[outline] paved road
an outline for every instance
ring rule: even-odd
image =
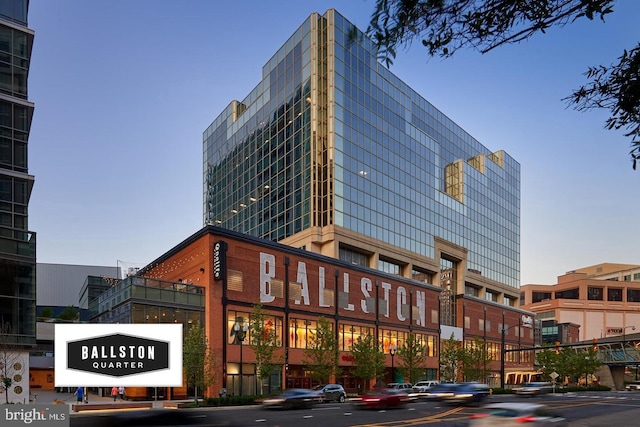
[[[640,409],[636,409],[634,410],[626,411],[623,413],[618,413],[614,412],[604,415],[576,421],[569,423],[569,427],[604,427],[608,426],[625,427],[634,427],[640,425]]]
[[[628,392],[612,392],[608,393],[586,393],[553,397],[545,402],[554,406],[558,405],[571,418],[570,427],[605,427],[610,426],[623,427],[640,425],[640,393]],[[90,415],[96,411],[72,411],[72,405],[76,403],[73,394],[67,392],[63,393],[36,391],[37,403],[53,403],[61,401],[69,405],[70,413],[78,425],[97,426]],[[441,419],[442,423],[452,427],[466,425],[470,413],[479,408],[465,408],[464,411],[450,414],[447,420]],[[244,417],[256,411],[250,408],[227,407],[218,409],[225,410],[225,418],[230,421],[233,416]],[[89,405],[104,405],[104,410],[114,403],[111,397],[102,397],[89,393]],[[349,423],[344,419],[345,424],[340,424],[335,417],[337,413],[328,406],[320,406],[320,412],[328,412],[334,425],[352,425],[356,419],[355,413],[347,418],[352,418]],[[428,408],[429,422],[425,417],[423,425],[437,425],[442,424],[432,417],[432,408]],[[321,425],[327,425],[330,421],[324,420],[318,411],[314,409],[314,419]],[[286,410],[284,414],[257,412],[261,417],[288,416]],[[416,418],[419,414],[421,405],[410,407],[415,412],[406,415]],[[98,411],[103,416],[112,413],[115,417],[119,411],[108,411],[110,412]],[[382,425],[379,413],[375,420],[366,420],[366,423],[377,422]],[[280,425],[290,425],[282,418],[276,423]],[[233,425],[248,425],[244,419],[239,418],[240,422]],[[402,413],[398,411],[386,415],[395,417]],[[158,401],[154,406],[162,407],[163,401]],[[518,398],[505,396],[500,398],[509,400]],[[582,416],[575,417],[575,411],[579,411]],[[308,426],[315,423],[305,419]],[[348,406],[333,405],[341,409]],[[271,425],[267,422],[262,422],[263,426]],[[492,396],[497,400],[499,396]]]

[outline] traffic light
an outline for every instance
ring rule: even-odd
[[[557,341],[555,343],[555,348],[556,354],[560,354],[560,343],[561,342]]]
[[[598,340],[597,338],[593,338],[593,349],[594,351],[598,351]]]

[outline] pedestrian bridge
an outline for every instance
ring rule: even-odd
[[[576,343],[575,348],[581,348],[597,346],[599,359],[602,361],[603,365],[597,373],[601,384],[620,390],[624,390],[625,372],[627,367],[634,369],[636,377],[640,368],[640,334],[635,334],[631,335],[621,336],[595,340],[591,342],[586,342]]]
[[[640,342],[636,341],[626,341],[617,343],[598,344],[598,354],[600,359],[604,364],[611,365],[620,365],[624,366],[629,365],[635,365],[640,364]]]

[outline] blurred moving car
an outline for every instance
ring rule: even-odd
[[[344,403],[346,399],[347,395],[342,385],[338,384],[324,384],[322,385],[318,385],[312,389],[318,393],[319,402],[336,401],[340,403]]]
[[[398,383],[392,382],[387,385],[388,388],[390,388],[407,391],[413,389],[413,385],[410,383]]]
[[[446,396],[441,399],[449,403],[458,403],[465,404],[481,402],[488,397],[490,393],[489,386],[483,383],[475,383],[471,382],[469,383],[461,383],[453,389],[451,394]]]
[[[635,391],[640,390],[640,381],[633,381],[631,382],[625,386],[625,389],[630,391],[634,390]]]
[[[442,383],[438,385],[433,387],[427,391],[424,395],[426,399],[439,401],[449,397],[453,396],[454,391],[461,385],[457,383]]]
[[[353,401],[354,406],[366,409],[384,409],[405,406],[409,401],[409,396],[405,391],[391,388],[378,388],[370,391],[362,395],[357,399]]]
[[[527,382],[521,386],[513,388],[514,393],[518,395],[527,396],[532,396],[545,394],[553,391],[553,387],[551,383],[547,382]]]
[[[427,381],[420,381],[414,384],[413,387],[417,392],[422,393],[426,392],[436,386],[440,384],[440,382],[436,380],[429,380]]]
[[[502,427],[519,426],[525,423],[531,426],[545,426],[564,427],[568,426],[566,419],[550,410],[548,406],[541,404],[535,404],[516,402],[493,403],[483,407],[484,411],[471,416],[469,427],[492,427],[498,425]]]
[[[293,388],[284,390],[280,395],[267,398],[262,401],[262,406],[267,409],[276,408],[284,409],[305,408],[311,408],[314,404],[319,402],[319,399],[317,391],[306,389]]]

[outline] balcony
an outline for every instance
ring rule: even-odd
[[[4,255],[16,257],[15,256],[27,258],[35,262],[36,252],[36,233],[29,231],[6,227],[0,227],[0,258]]]

